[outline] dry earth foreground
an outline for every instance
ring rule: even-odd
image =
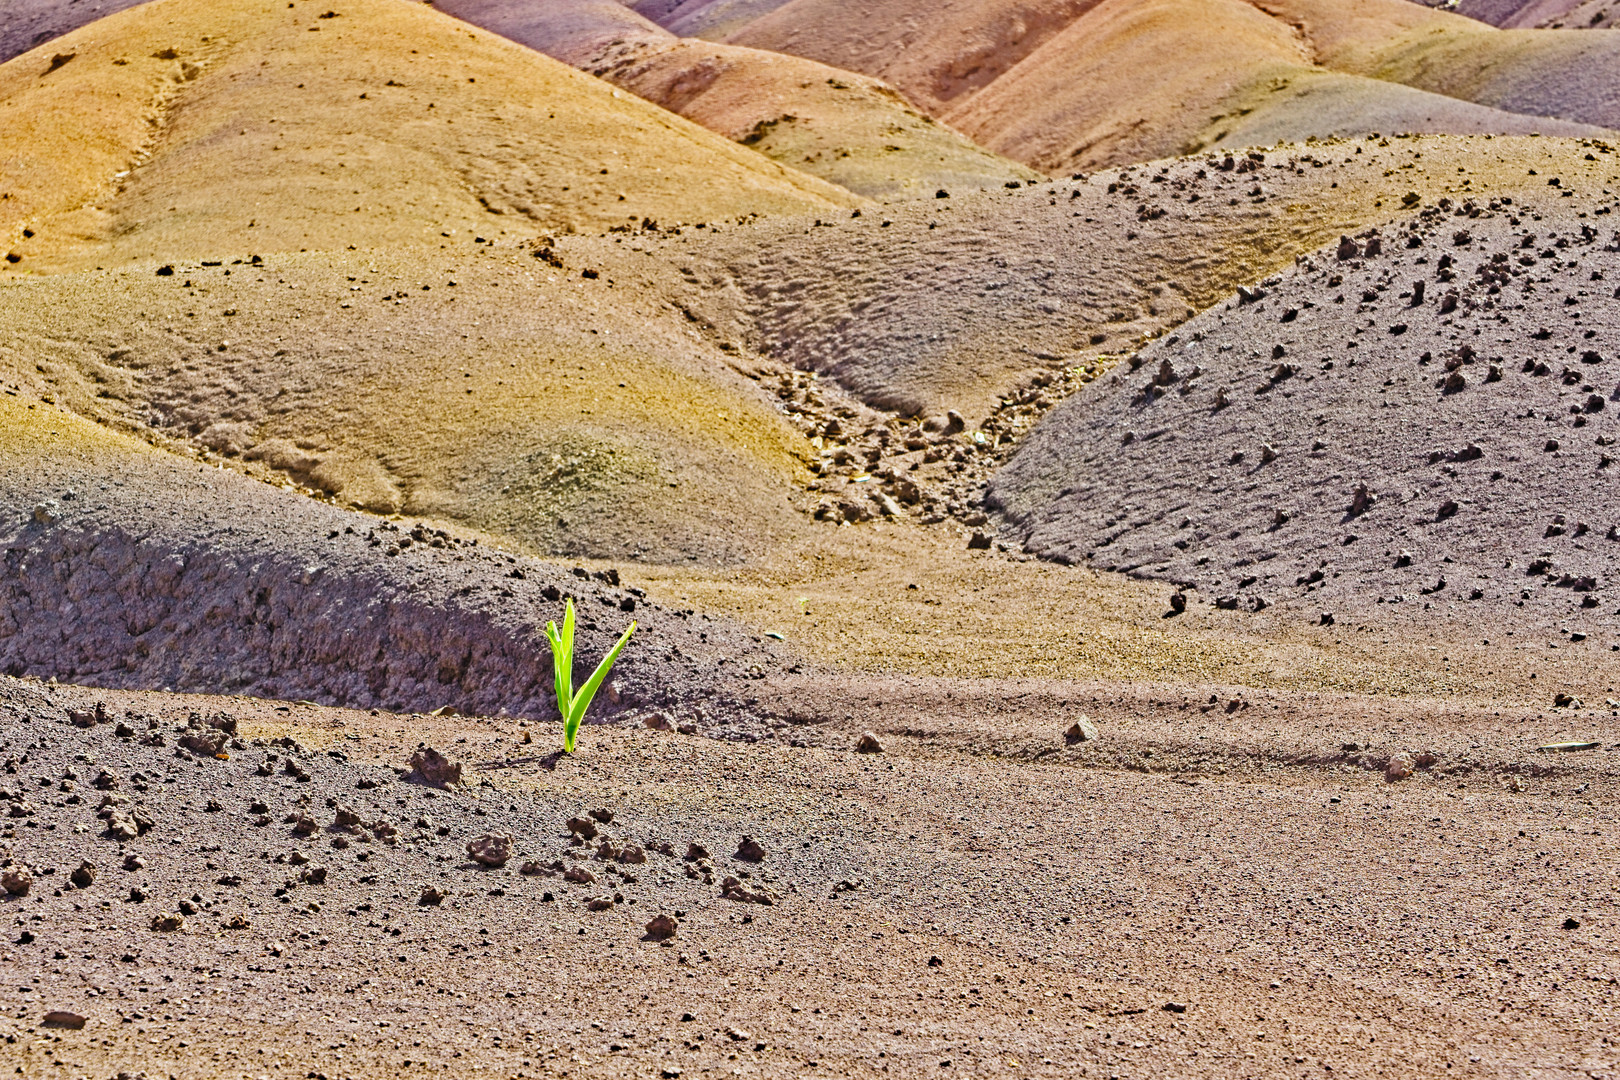
[[[952,0],[638,0],[12,1],[1,18],[0,187],[0,1059],[9,1075],[74,1078],[503,1076],[1616,1077],[1615,764],[1620,747],[1620,517],[1613,494],[1620,387],[1620,70],[1603,0],[1455,5],[1472,18],[1400,0]],[[639,622],[572,755],[563,755],[543,628],[575,600],[586,664]]]
[[[1507,782],[1417,755],[1417,776],[1393,786],[1357,765],[1249,766],[1199,777],[1168,762],[1132,769],[1083,767],[1087,755],[1050,735],[1048,760],[752,746],[646,731],[592,728],[581,755],[548,771],[508,723],[279,706],[252,700],[95,692],[2,680],[9,932],[0,959],[15,989],[0,1025],[21,1075],[731,1075],[1233,1076],[1610,1074],[1616,971],[1605,928],[1613,918],[1613,768],[1606,753],[1521,764]],[[438,789],[403,764],[423,740],[447,748],[463,784]]]

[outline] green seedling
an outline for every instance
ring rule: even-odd
[[[547,622],[546,633],[553,655],[557,703],[564,723],[564,751],[570,754],[574,752],[579,727],[590,704],[616,659],[638,625],[634,620],[576,695],[573,686],[573,660],[575,613],[571,597],[566,603],[564,623],[560,633],[554,622]]]

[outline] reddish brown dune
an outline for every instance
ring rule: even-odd
[[[1375,64],[1345,71],[1323,70],[1321,52],[1286,19],[1269,15],[1274,6],[1235,0],[1130,0],[1022,5],[1007,0],[954,7],[946,20],[927,18],[906,0],[887,0],[880,30],[872,34],[825,0],[796,0],[736,33],[731,41],[796,53],[883,76],[977,142],[1046,172],[1058,172],[1187,153],[1214,145],[1240,146],[1371,132],[1576,134],[1593,128],[1513,115],[1514,110],[1607,124],[1604,108],[1569,110],[1532,106],[1537,93],[1519,84],[1479,93],[1477,101],[1460,100],[1460,78],[1446,81],[1391,75]],[[1382,48],[1394,50],[1407,27],[1444,19],[1494,34],[1480,24],[1390,0],[1406,20],[1359,18],[1361,8],[1322,5]],[[1551,60],[1515,64],[1538,79],[1570,81]],[[1156,76],[1144,84],[1138,74],[1148,69]]]
[[[993,82],[1099,2],[1099,0],[968,0],[943,6],[929,0],[876,0],[863,6],[861,18],[851,18],[846,0],[793,0],[731,34],[729,42],[798,55],[884,78],[935,115]]]
[[[875,79],[792,56],[677,37],[613,0],[556,0],[541,6],[505,0],[443,0],[437,8],[580,68],[785,164],[869,197],[917,196],[944,186],[998,186],[1010,180],[1034,179],[1038,174],[976,146],[956,132],[912,108],[894,89]]]
[[[1481,134],[1578,133],[1592,129],[1551,121],[1529,119],[1376,80],[1348,76],[1314,67],[1310,52],[1288,25],[1239,0],[1107,0],[1057,34],[992,85],[945,113],[949,121],[992,148],[1050,172],[1190,153],[1212,145],[1247,146],[1325,136],[1388,132]],[[1179,58],[1144,91],[1134,76],[1168,52]]]

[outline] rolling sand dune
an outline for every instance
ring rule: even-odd
[[[664,259],[692,267],[694,273],[669,287],[688,290],[681,304],[771,358],[820,372],[868,404],[910,415],[935,416],[953,407],[975,424],[994,411],[1003,396],[1103,355],[1119,355],[1342,234],[1394,219],[1407,198],[1546,192],[1546,169],[1564,175],[1583,211],[1603,206],[1617,170],[1612,156],[1580,142],[1519,139],[1410,138],[1325,142],[1248,155],[1213,154],[1004,191],[937,199],[812,225],[783,219],[701,240],[694,233],[653,239]]]
[[[848,5],[839,0],[793,0],[747,23],[726,39],[732,43],[802,56],[885,79],[930,113],[938,115],[995,81],[1081,16],[1099,4],[1099,0],[973,0],[945,5],[917,0],[880,0],[862,7],[862,18],[850,19]]]
[[[939,186],[998,186],[1010,180],[1035,179],[1038,173],[988,152],[909,105],[898,93],[880,81],[792,56],[674,36],[614,0],[560,0],[540,6],[504,0],[444,0],[437,8],[580,68],[785,164],[871,198],[930,196]]]
[[[1210,146],[1244,146],[1373,132],[1484,134],[1583,134],[1601,130],[1572,123],[1527,118],[1373,79],[1358,78],[1316,68],[1287,25],[1238,0],[1211,4],[1189,0],[1108,0],[1065,28],[992,85],[945,114],[952,123],[990,147],[1053,173],[1200,151]],[[1167,51],[1181,58],[1144,95],[1130,76]]]
[[[700,221],[855,204],[849,193],[774,162],[542,56],[418,5],[359,0],[331,18],[307,8],[272,8],[245,0],[160,0],[105,19],[0,67],[0,147],[7,187],[0,195],[0,242],[21,259],[9,272],[206,255],[225,248],[266,252],[345,246],[468,246],[474,237],[605,229],[643,220]]]
[[[225,250],[212,266],[189,262],[16,281],[0,289],[0,309],[12,331],[0,354],[16,390],[53,397],[77,412],[366,509],[436,516],[510,539],[537,553],[721,564],[752,561],[811,526],[804,514],[826,501],[871,507],[868,491],[908,495],[900,480],[917,481],[919,513],[941,513],[968,503],[984,453],[1013,445],[1079,369],[1119,356],[1342,233],[1390,221],[1407,200],[1546,192],[1544,170],[1557,170],[1580,213],[1602,208],[1613,157],[1574,142],[1434,138],[1337,142],[1237,158],[1224,155],[840,215],[563,240],[554,246],[478,245],[485,255],[346,253],[261,257]],[[961,433],[942,442],[910,427],[955,408],[974,427],[995,421],[987,443]],[[854,479],[862,470],[880,476],[877,489]],[[824,376],[814,388],[793,367]]]
[[[796,0],[734,33],[733,42],[802,55],[887,78],[927,109],[989,148],[1048,172],[1103,167],[1223,146],[1265,145],[1275,141],[1384,132],[1475,134],[1580,134],[1611,123],[1606,99],[1558,111],[1551,101],[1580,98],[1564,66],[1576,53],[1599,64],[1607,43],[1585,44],[1566,57],[1545,42],[1514,46],[1481,24],[1394,0],[1373,9],[1336,3],[1313,5],[1321,20],[1352,28],[1374,47],[1394,55],[1406,31],[1444,21],[1458,33],[1466,26],[1491,48],[1525,50],[1493,88],[1464,93],[1464,76],[1423,78],[1394,72],[1391,63],[1345,66],[1298,28],[1305,5],[1177,0],[973,4],[954,7],[944,19],[929,18],[912,0],[888,0],[879,29],[869,32],[863,22],[843,18],[822,0]],[[1570,123],[1516,116],[1515,111],[1561,117]],[[1149,70],[1156,75],[1145,92],[1137,73]],[[1541,83],[1564,85],[1562,98]]]
[[[810,449],[758,386],[733,369],[736,359],[696,333],[681,314],[607,269],[589,279],[577,265],[568,273],[521,252],[457,260],[401,255],[270,256],[261,264],[179,265],[169,277],[150,268],[10,282],[0,287],[8,334],[0,352],[18,390],[51,396],[76,412],[329,495],[343,505],[442,518],[505,537],[533,552],[725,562],[757,553],[804,521],[789,502]]]
[[[1620,32],[1577,33],[1572,30],[1495,30],[1459,16],[1424,9],[1401,0],[1371,0],[1349,5],[1336,0],[1265,0],[1260,6],[1299,31],[1313,50],[1317,62],[1332,69],[1394,82],[1512,112],[1583,122],[1612,129],[1620,127]]]

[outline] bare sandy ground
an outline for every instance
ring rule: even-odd
[[[591,728],[578,755],[547,772],[510,722],[374,715],[219,698],[98,693],[4,682],[8,867],[28,867],[33,887],[8,902],[6,1034],[23,1074],[206,1071],[213,1075],[763,1075],[1208,1076],[1259,1075],[1605,1075],[1615,1058],[1601,1019],[1614,1005],[1611,769],[1606,751],[1556,756],[1493,748],[1515,771],[1488,774],[1448,758],[1392,784],[1339,748],[1393,713],[1318,738],[1325,761],[1284,763],[1258,753],[1219,767],[1144,752],[1120,765],[1093,757],[1115,737],[1066,749],[1058,733],[1088,699],[1019,710],[1045,732],[1042,760],[935,746],[926,715],[878,755]],[[1212,749],[1229,745],[1231,716],[1173,697],[1126,706],[1143,726],[1206,728]],[[446,792],[400,781],[406,756],[424,740],[466,763],[466,789]],[[105,795],[125,798],[152,823],[140,836],[116,842],[95,814]],[[237,723],[221,762],[175,746],[222,715]],[[511,862],[493,871],[466,858],[468,840],[493,832],[513,837]],[[565,822],[593,809],[612,815],[589,845],[571,844]],[[78,729],[65,714],[104,701],[109,721]],[[649,938],[645,925],[662,913],[680,924],[667,943]],[[50,1009],[85,1016],[83,1029],[43,1026]],[[1278,716],[1264,697],[1230,715]],[[734,856],[745,835],[760,847],[760,862]],[[180,930],[152,929],[161,914],[182,915]],[[85,863],[95,877],[81,889],[67,879]],[[863,719],[895,711],[868,701]]]
[[[8,188],[0,379],[0,1057],[24,1076],[1267,1076],[1615,1076],[1614,797],[1620,718],[1607,469],[1613,403],[1616,164],[1604,139],[1354,138],[1231,152],[875,205],[420,4],[259,6],[158,0],[6,65]],[[954,8],[928,26],[989,41],[989,53],[954,52],[948,87],[972,106],[1092,8],[1044,1]],[[587,663],[634,617],[641,624],[571,757],[561,755],[542,626],[576,596]],[[816,4],[644,1],[636,10],[687,35],[805,13]],[[1350,102],[1301,77],[1251,123]],[[429,745],[460,767],[460,782],[409,771]],[[366,154],[403,166],[347,184]],[[1357,482],[1377,501],[1338,521]]]

